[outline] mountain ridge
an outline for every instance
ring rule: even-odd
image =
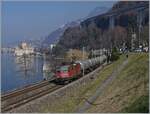
[[[104,48],[109,49],[115,46],[120,49],[123,45],[125,43],[128,48],[131,49],[131,30],[135,33],[137,34],[137,38],[135,42],[135,48],[139,47],[138,46],[138,37],[139,31],[137,20],[137,15],[136,11],[128,11],[126,12],[115,16],[115,25],[113,30],[110,30],[109,27],[109,17],[101,15],[100,15],[90,18],[87,19],[82,22],[81,22],[80,26],[66,29],[63,35],[60,39],[56,48],[60,48],[66,50],[70,48],[75,49],[82,49],[82,47],[86,47],[87,50],[93,49],[97,49]],[[141,37],[143,37],[142,41],[147,43],[143,44],[144,45],[149,45],[148,40],[148,32],[147,32],[149,20],[149,12],[148,8],[143,11],[144,16],[142,24],[143,26],[143,30],[141,33]],[[124,6],[125,7],[129,7],[137,5],[143,4],[143,2],[137,2],[131,1],[133,2],[126,3],[123,6],[124,2],[119,2],[114,5],[111,10],[107,11],[110,12],[113,10],[116,10],[119,8]],[[145,5],[149,4],[149,2],[144,2]],[[114,6],[117,6],[116,9],[115,8]],[[58,50],[60,49],[55,49]]]
[[[45,38],[42,43],[45,45],[43,46],[49,46],[49,44],[53,43],[57,43],[58,42],[60,37],[63,35],[64,31],[68,28],[79,26],[81,22],[82,22],[88,18],[92,18],[91,17],[99,15],[106,12],[107,10],[108,12],[109,7],[97,7],[91,11],[85,18],[77,19],[79,20],[69,22],[60,26],[60,27],[53,31],[47,36]]]

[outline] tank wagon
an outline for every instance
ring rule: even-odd
[[[72,79],[78,78],[78,77],[82,76],[82,72],[84,71],[85,73],[87,70],[93,68],[91,69],[95,68],[101,64],[105,62],[106,58],[107,58],[106,55],[102,55],[102,56],[90,59],[85,60],[77,61],[74,63],[73,64],[60,66],[60,67],[56,69],[56,74],[55,74],[57,82],[58,81],[66,81],[66,80],[68,81]]]
[[[81,70],[84,70],[82,69],[86,70],[87,69],[96,67],[96,66],[101,64],[105,62],[106,58],[107,58],[106,55],[102,55],[102,56],[90,59],[87,60],[77,61],[74,63],[79,63],[81,67]]]

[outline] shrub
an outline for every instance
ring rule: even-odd
[[[138,98],[135,102],[132,102],[134,103],[124,109],[124,112],[129,113],[148,113],[149,111],[149,96],[147,95],[143,96],[142,96]]]
[[[112,50],[111,56],[110,60],[113,61],[115,61],[119,59],[119,55],[120,55],[116,47],[115,46]]]

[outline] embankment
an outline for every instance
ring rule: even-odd
[[[148,55],[149,54],[143,53],[140,54],[136,53],[131,53],[130,55],[129,53],[128,63],[116,74],[115,79],[110,82],[105,88],[102,92],[92,104],[85,112],[147,112],[148,102],[148,97],[149,67],[148,62],[149,64]],[[95,71],[80,79],[50,94],[44,96],[38,99],[18,108],[11,111],[12,112],[59,112],[57,113],[64,112],[75,112],[75,110],[79,107],[85,106],[84,105],[86,101],[87,103],[87,99],[93,96],[101,85],[103,85],[108,78],[112,75],[114,71],[118,69],[127,59],[125,55],[121,55],[120,59],[111,64],[104,67],[103,69],[99,68]]]

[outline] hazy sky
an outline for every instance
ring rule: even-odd
[[[103,1],[97,2],[84,2],[79,1],[73,2],[73,1],[68,2],[62,1],[64,2],[54,2],[50,1],[44,2],[41,1],[37,2],[30,1],[26,2],[10,2],[6,1],[8,2],[2,2],[2,45],[8,45],[8,44],[27,39],[37,39],[46,37],[49,33],[56,29],[60,26],[68,22],[82,18],[87,16],[94,8],[103,6],[110,7],[111,7],[114,2],[114,1],[109,2],[111,1],[101,2]]]

